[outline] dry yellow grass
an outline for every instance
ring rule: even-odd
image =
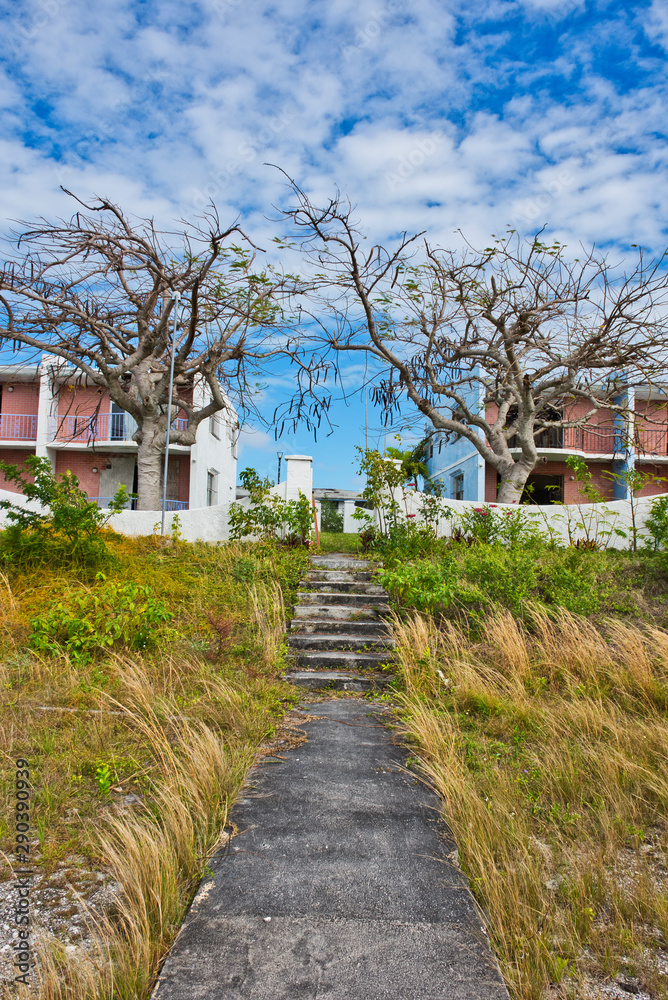
[[[668,805],[667,632],[609,621],[598,627],[563,611],[551,616],[533,607],[527,631],[503,611],[490,618],[483,643],[469,643],[449,625],[444,633],[419,615],[394,627],[406,690],[402,698],[405,732],[421,762],[420,766],[443,799],[445,816],[457,839],[460,858],[487,919],[488,930],[512,996],[518,1000],[593,996],[597,985],[614,978],[656,997],[668,996],[657,954],[668,953],[668,898],[665,891]]]
[[[49,575],[48,569],[0,582],[0,646],[7,662],[5,690],[0,705],[0,752],[9,759],[25,755],[31,760],[33,832],[40,891],[56,883],[70,903],[82,884],[77,906],[88,920],[83,935],[72,936],[73,924],[50,935],[51,913],[45,925],[33,925],[39,965],[29,997],[55,1000],[146,1000],[161,960],[173,938],[208,858],[224,834],[228,810],[250,764],[270,736],[292,692],[276,678],[283,653],[284,593],[296,584],[304,556],[297,552],[276,553],[259,546],[174,546],[170,551],[152,550],[150,542],[121,540],[116,580],[150,576],[152,588],[175,611],[177,632],[165,650],[146,653],[103,653],[84,666],[63,656],[38,655],[25,648],[31,618],[73,584],[67,579]],[[208,623],[209,612],[234,627],[228,643],[222,648]],[[110,888],[114,903],[88,904],[100,882]],[[11,785],[3,775],[4,816],[10,816]],[[3,848],[11,851],[11,830],[0,821]],[[6,982],[0,996],[17,996]],[[102,783],[109,774],[111,789]]]
[[[269,584],[259,583],[252,586],[249,593],[249,603],[252,623],[255,627],[260,649],[260,659],[263,666],[276,666],[280,661],[280,651],[284,642],[285,626],[285,610],[281,588],[275,581]]]
[[[253,758],[252,744],[226,739],[219,724],[241,714],[239,693],[223,682],[210,685],[215,698],[207,702],[208,723],[185,717],[176,697],[156,691],[155,678],[137,661],[117,658],[116,669],[121,690],[118,697],[104,699],[110,709],[126,714],[130,726],[142,733],[153,750],[156,765],[151,775],[150,809],[110,816],[91,839],[105,869],[120,887],[113,915],[88,912],[90,934],[85,946],[74,950],[42,934],[38,949],[39,1000],[98,1000],[102,998],[136,998],[146,996],[160,962],[179,925],[195,885],[224,828],[229,807]]]

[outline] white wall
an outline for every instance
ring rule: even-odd
[[[602,542],[612,548],[624,549],[628,547],[628,539],[614,534],[615,528],[624,531],[629,535],[631,527],[631,505],[628,501],[621,500],[598,504],[530,506],[519,508],[515,505],[493,505],[500,511],[505,509],[520,510],[545,530],[549,525],[557,539],[568,545],[569,538],[568,525],[573,539],[586,537],[588,528],[590,536],[602,531],[613,532],[608,536],[601,536]],[[189,541],[201,540],[210,542],[225,541],[229,538],[229,502],[215,506],[178,511],[182,537]],[[135,511],[127,510],[112,517],[109,523],[114,530],[132,536],[153,534],[154,526],[161,520],[158,511]],[[646,497],[635,501],[637,525],[642,535],[645,520],[656,497]],[[482,505],[469,501],[440,500],[439,504],[444,514],[447,508],[456,513]],[[424,495],[412,491],[406,495],[406,514],[415,514],[415,521],[420,522],[419,505]],[[457,520],[441,516],[438,526],[438,536],[448,536],[457,525]],[[7,499],[16,505],[31,506],[22,495],[0,490],[0,499]],[[173,513],[166,515],[166,532],[171,530]],[[0,509],[0,529],[7,520],[5,511]],[[352,521],[354,531],[359,530],[359,523]]]
[[[603,546],[620,549],[628,549],[632,523],[632,504],[627,499],[594,504],[564,505],[528,505],[520,507],[508,504],[483,504],[478,502],[443,499],[438,501],[443,514],[439,519],[437,530],[439,536],[448,537],[458,526],[457,514],[468,509],[489,506],[500,512],[506,509],[515,511],[522,510],[524,516],[530,519],[546,534],[551,535],[559,542],[567,545],[569,541],[597,536]],[[657,496],[634,499],[636,528],[642,534],[646,518]],[[420,507],[425,495],[415,491],[407,491],[403,504],[406,515],[413,515],[416,522],[421,522]],[[626,532],[627,538],[614,534],[618,530]],[[454,518],[444,516],[448,510],[453,512]]]
[[[362,524],[358,521],[353,519],[353,515],[356,511],[355,502],[346,500],[343,505],[343,533],[358,533],[362,528]]]
[[[218,504],[229,504],[235,500],[237,472],[237,413],[229,402],[228,407],[215,415],[216,434],[212,433],[209,419],[202,421],[198,427],[195,444],[191,447],[190,458],[190,509],[196,509],[207,507],[207,475],[210,470],[216,474]],[[194,389],[194,402],[197,407],[205,406],[210,398],[207,384],[197,384]]]
[[[229,500],[210,507],[204,505],[177,512],[180,524],[181,537],[189,542],[199,540],[210,542],[225,541],[229,539]],[[273,489],[281,496],[285,496],[289,499],[298,499],[299,489],[310,499],[312,495],[312,459],[308,456],[288,456],[286,480]],[[119,533],[131,536],[151,535],[156,525],[160,525],[161,515],[159,511],[146,511],[126,510],[112,516],[108,522],[110,527]],[[0,499],[9,499],[13,504],[39,509],[38,505],[29,504],[22,495],[0,490]],[[165,520],[165,531],[170,532],[174,513],[167,512]],[[0,509],[0,529],[7,520],[5,511]],[[247,505],[249,500],[241,500],[241,505]],[[205,461],[200,455],[197,461]],[[236,456],[233,464],[236,471]]]
[[[212,507],[176,511],[181,525],[181,538],[190,541],[200,540],[209,542],[226,541],[229,537],[229,502]],[[159,511],[144,511],[126,510],[112,516],[108,523],[113,530],[129,536],[138,536],[151,535],[156,525],[159,534],[161,515]],[[15,505],[39,511],[39,505],[28,502],[22,495],[0,490],[0,500],[8,499]],[[165,530],[169,534],[175,513],[167,512],[165,522]],[[0,529],[9,523],[6,510],[0,509]]]

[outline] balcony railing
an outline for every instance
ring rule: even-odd
[[[127,413],[109,413],[84,416],[55,416],[51,418],[51,440],[81,444],[108,442],[131,442],[137,429],[136,421]],[[172,430],[186,430],[188,421],[184,418],[177,418],[172,423]]]
[[[31,441],[36,439],[37,427],[37,415],[13,414],[0,414],[0,439],[5,440],[24,440]]]
[[[596,454],[611,455],[624,451],[623,437],[610,425],[590,425],[585,427],[557,428],[547,428],[535,436],[536,446],[540,449],[555,449],[571,451],[580,451],[586,454]],[[668,426],[664,428],[641,429],[636,427],[634,435],[633,447],[638,455],[668,455]],[[519,440],[515,436],[509,440],[509,447],[519,447]]]
[[[619,450],[619,441],[613,427],[599,425],[590,427],[548,428],[539,432],[534,439],[538,449],[552,449],[572,451],[582,451],[588,454],[614,454],[615,450]],[[509,447],[519,447],[519,441],[515,435],[509,441]]]
[[[171,512],[189,509],[189,501],[184,501],[167,499],[165,506],[166,512]],[[101,509],[108,509],[111,501],[114,497],[90,497],[89,499],[96,503]],[[137,501],[133,499],[130,505],[129,509],[137,509]],[[162,511],[162,500],[159,503],[159,510]]]
[[[644,429],[636,428],[635,435],[635,448],[637,453],[641,455],[668,455],[668,427],[663,428],[658,428]]]
[[[587,454],[613,454],[620,449],[619,435],[615,431],[614,427],[603,425],[591,426],[587,427],[573,427],[564,429],[564,450],[581,451]]]

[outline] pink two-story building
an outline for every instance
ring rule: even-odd
[[[531,488],[531,500],[536,503],[562,502],[567,504],[584,502],[580,487],[566,461],[569,456],[576,455],[585,460],[592,475],[592,483],[607,499],[624,498],[627,492],[622,481],[613,477],[632,467],[667,481],[648,483],[641,495],[653,495],[668,492],[668,388],[641,386],[624,389],[628,405],[633,415],[622,421],[606,410],[598,410],[583,427],[551,428],[538,434],[536,439],[539,461],[528,481]],[[436,434],[430,438],[427,462],[430,479],[441,482],[447,498],[493,503],[497,498],[498,473],[466,438]],[[590,407],[585,401],[575,401],[564,406],[564,417],[575,420],[589,411]],[[497,408],[488,406],[485,418],[491,423],[496,419]],[[511,438],[511,454],[520,455],[519,447],[514,448]]]
[[[102,506],[106,505],[122,483],[131,493],[136,491],[136,466],[137,444],[132,438],[137,426],[130,415],[112,402],[105,391],[87,382],[81,373],[44,358],[39,365],[0,365],[0,459],[11,464],[21,464],[30,453],[48,457],[56,474],[69,470],[78,477],[82,489]],[[171,443],[167,481],[167,509],[172,510],[209,506],[234,500],[236,481],[236,443],[238,431],[236,414],[231,406],[200,424],[193,447]],[[206,397],[202,387],[194,385],[189,392],[203,398],[194,400],[204,406]],[[0,488],[12,492],[17,489],[0,474]]]

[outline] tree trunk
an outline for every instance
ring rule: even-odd
[[[503,467],[498,469],[500,476],[500,483],[497,498],[498,503],[519,504],[529,475],[536,464],[530,464],[525,460],[520,459],[518,462],[503,463]]]
[[[142,439],[139,443],[137,456],[138,478],[138,501],[137,505],[139,510],[147,510],[160,511],[161,485],[162,457],[163,449],[156,446],[155,439],[156,435],[154,429],[143,427],[142,432]]]

